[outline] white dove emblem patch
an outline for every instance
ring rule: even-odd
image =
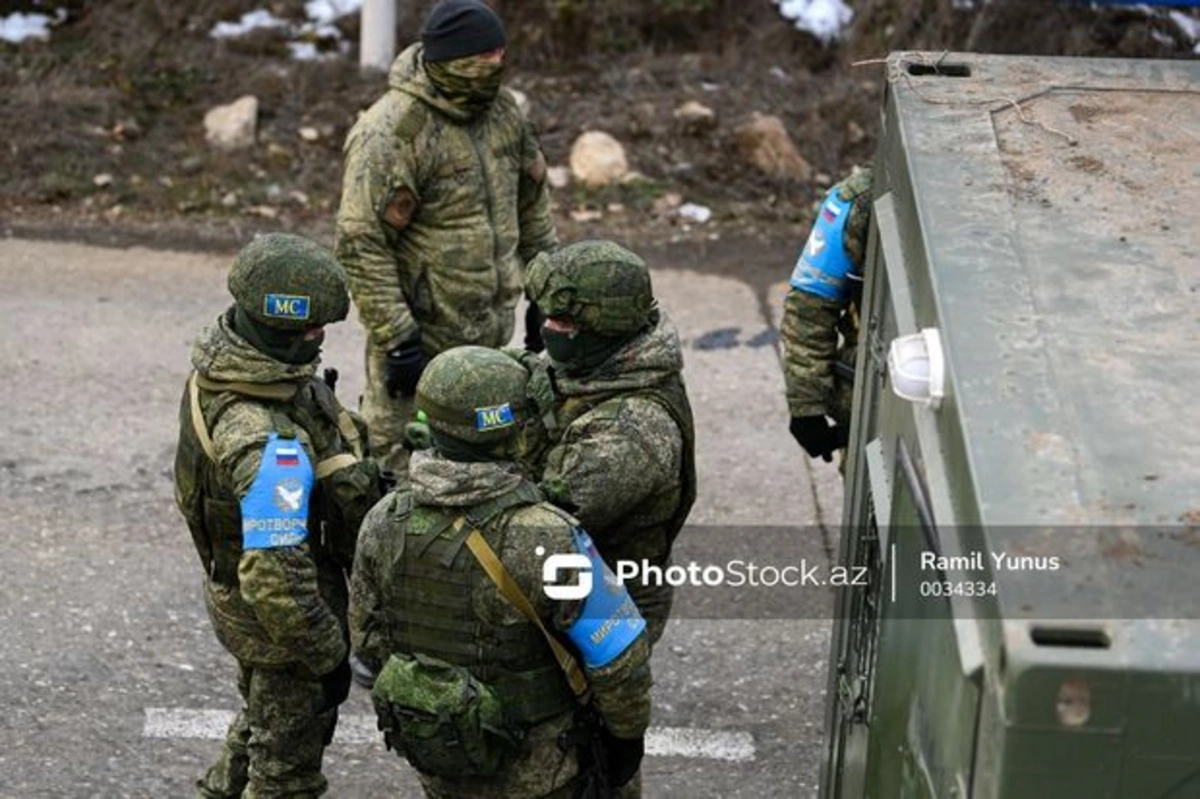
[[[294,512],[299,511],[305,488],[298,480],[290,479],[277,483],[275,494],[275,503],[279,509],[285,512]]]
[[[809,238],[808,247],[809,254],[813,257],[818,256],[825,247],[826,243],[824,236],[820,230],[814,230]]]

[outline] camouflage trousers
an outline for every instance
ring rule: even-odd
[[[384,383],[386,352],[368,341],[366,345],[365,358],[366,382],[360,412],[367,424],[369,433],[371,454],[381,468],[391,470],[399,476],[406,475],[409,453],[403,446],[405,425],[415,418],[415,397],[390,397]]]
[[[306,799],[324,794],[328,783],[321,772],[323,750],[332,736],[337,718],[336,710],[318,714],[313,711],[323,699],[320,682],[298,676],[293,670],[255,667],[239,663],[239,691],[245,704],[231,725],[217,761],[197,784],[197,796],[201,799],[273,799],[277,798]]]

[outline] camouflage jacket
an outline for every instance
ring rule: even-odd
[[[791,416],[829,415],[842,424],[848,423],[850,398],[857,338],[857,298],[852,296],[843,301],[830,300],[792,287],[786,296],[781,331],[787,399]],[[839,199],[853,202],[843,235],[843,245],[851,261],[861,273],[864,264],[870,211],[871,170],[860,170],[837,186]]]
[[[351,583],[350,629],[353,648],[367,663],[382,664],[399,646],[390,633],[389,617],[405,611],[390,605],[401,592],[398,579],[404,557],[414,557],[412,539],[405,534],[413,514],[448,510],[453,514],[500,501],[519,491],[536,498],[537,492],[511,463],[454,463],[429,450],[414,453],[410,465],[411,488],[403,487],[385,497],[368,515],[363,523]],[[485,527],[484,535],[549,630],[565,631],[582,611],[582,600],[549,600],[543,590],[542,563],[550,554],[575,552],[570,524],[556,508],[526,499],[499,512]],[[568,762],[555,743],[558,734],[573,725],[573,707],[533,727],[525,733],[526,751],[500,778],[483,783],[425,777],[441,796],[536,797],[548,795],[574,778],[577,768],[572,757]],[[649,647],[644,634],[612,662],[598,669],[584,668],[595,704],[615,736],[633,738],[642,735],[649,722]],[[471,601],[479,637],[476,651],[509,634],[493,628],[534,627],[506,600],[464,547],[458,555],[478,578],[473,582]],[[546,692],[561,692],[565,679],[555,664],[547,676]],[[445,646],[463,649],[464,641],[444,641]]]
[[[176,500],[188,521],[209,576],[206,602],[220,641],[242,662],[276,667],[300,664],[318,676],[332,670],[346,654],[344,619],[347,598],[343,568],[352,563],[355,534],[364,515],[380,497],[378,474],[373,463],[358,459],[357,429],[329,391],[313,377],[318,362],[295,366],[276,361],[254,349],[230,329],[227,314],[197,337],[191,358],[196,371],[182,399],[180,441],[176,461]],[[305,542],[297,546],[242,550],[240,504],[255,481],[270,434],[297,438],[316,471]],[[210,441],[205,448],[192,420],[197,407]]]
[[[682,377],[682,349],[676,328],[661,310],[656,326],[630,341],[610,359],[584,377],[573,378],[555,372],[546,358],[523,360],[533,370],[529,389],[541,411],[550,443],[534,470],[548,499],[578,517],[608,561],[625,558],[662,560],[669,553],[671,541],[695,499],[694,430]],[[673,396],[679,399],[680,421],[655,395]]]
[[[515,309],[523,289],[524,262],[557,243],[545,182],[546,164],[531,125],[523,118],[511,93],[503,89],[489,110],[479,118],[468,118],[438,93],[424,72],[420,44],[407,48],[392,65],[388,92],[363,114],[347,136],[342,198],[337,217],[335,253],[347,271],[350,291],[373,345],[385,351],[421,332],[423,348],[431,355],[457,345],[501,346],[512,337]]]

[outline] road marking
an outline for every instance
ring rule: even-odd
[[[735,762],[749,762],[755,760],[756,753],[752,734],[741,731],[726,731],[695,728],[655,727],[648,730],[646,738],[646,754],[650,756],[719,760]],[[149,738],[222,740],[234,716],[234,712],[222,710],[173,708],[145,708],[143,736]],[[359,745],[383,743],[374,716],[346,714],[340,717],[335,738],[335,743]]]

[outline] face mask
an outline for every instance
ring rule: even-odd
[[[499,92],[504,70],[503,62],[490,62],[478,55],[446,62],[425,63],[425,69],[434,86],[456,107],[473,116],[480,114],[489,108]]]
[[[625,343],[625,339],[608,337],[587,331],[580,331],[569,333],[551,330],[544,326],[542,331],[546,352],[557,367],[561,368],[569,375],[584,373],[598,367],[614,354]]]
[[[324,337],[323,331],[310,338],[305,338],[303,333],[298,331],[283,331],[262,324],[247,314],[240,307],[235,306],[232,322],[233,330],[258,351],[274,359],[288,364],[299,365],[310,363],[319,356]]]

